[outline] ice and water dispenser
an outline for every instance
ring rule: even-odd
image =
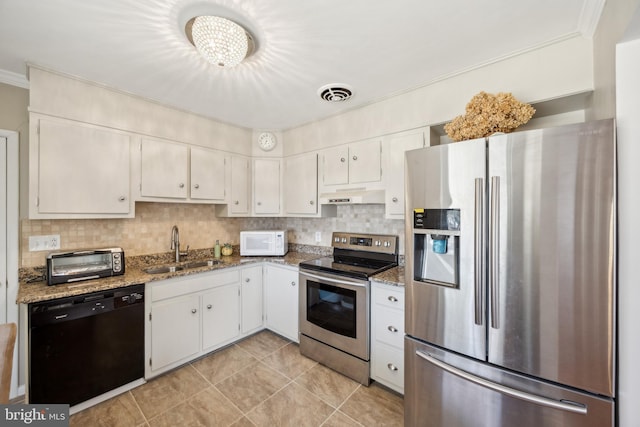
[[[460,209],[423,209],[414,209],[413,216],[413,229],[414,251],[413,256],[414,280],[443,286],[458,287],[459,281],[459,247],[460,225]]]

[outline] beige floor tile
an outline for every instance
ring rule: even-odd
[[[329,418],[329,419],[322,424],[322,427],[359,427],[363,425],[350,418],[340,411],[335,411]]]
[[[358,383],[320,364],[318,364],[295,380],[296,382],[312,393],[318,396],[337,409],[359,386]]]
[[[404,415],[403,398],[379,386],[374,383],[369,387],[359,387],[339,409],[350,417],[366,426],[403,426],[404,422]]]
[[[258,360],[249,353],[241,348],[235,345],[226,348],[213,354],[192,363],[192,366],[199,372],[209,381],[213,384],[215,384],[254,363]]]
[[[203,390],[210,385],[192,366],[188,365],[175,371],[159,377],[135,389],[131,392],[136,401],[147,419],[153,418],[169,408],[177,405],[193,395]]]
[[[244,412],[247,412],[276,392],[289,382],[287,378],[261,363],[257,363],[250,366],[230,377],[218,383],[216,387],[230,400]]]
[[[247,416],[257,427],[287,426],[298,427],[317,427],[333,413],[334,409],[323,401],[295,383],[291,383],[286,387],[248,413]]]
[[[231,427],[255,427],[255,423],[254,425],[248,418],[244,417],[242,417],[242,418],[233,424],[232,425]]]
[[[212,386],[197,394],[190,398],[186,401],[154,418],[149,421],[151,427],[200,426],[205,426],[218,427],[229,426],[243,417],[242,413],[234,406],[216,389]]]
[[[265,357],[291,342],[272,332],[264,330],[236,344],[238,346],[260,359]]]
[[[263,363],[292,379],[297,377],[318,363],[300,354],[299,347],[296,343],[289,343],[263,359]]]
[[[91,426],[136,426],[145,424],[145,419],[142,413],[136,404],[130,392],[126,392],[109,400],[75,414],[70,419],[70,426],[76,426],[80,427]]]

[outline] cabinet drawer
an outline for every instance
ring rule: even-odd
[[[377,306],[375,309],[375,316],[374,335],[375,339],[395,347],[399,349],[403,349],[404,341],[404,314],[402,311],[391,309],[381,306]]]
[[[392,289],[388,286],[374,286],[374,303],[388,307],[395,308],[400,310],[404,310],[404,288]]]
[[[397,391],[403,393],[404,387],[404,351],[400,350],[378,342],[373,345],[375,345],[375,351],[373,360],[374,378],[375,379]]]
[[[158,301],[182,295],[206,290],[220,286],[240,282],[240,274],[239,270],[235,269],[230,271],[223,271],[197,274],[189,276],[170,279],[160,282],[150,284],[151,289],[152,301]]]

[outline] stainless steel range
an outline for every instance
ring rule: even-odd
[[[397,265],[398,259],[398,236],[380,235],[334,232],[332,236],[333,256],[320,258],[300,263],[300,290],[299,307],[300,353],[325,365],[365,385],[369,385],[370,331],[370,288],[369,277]]]

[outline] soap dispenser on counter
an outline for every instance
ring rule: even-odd
[[[217,239],[214,248],[214,258],[219,259],[221,256],[221,248],[218,240]]]

